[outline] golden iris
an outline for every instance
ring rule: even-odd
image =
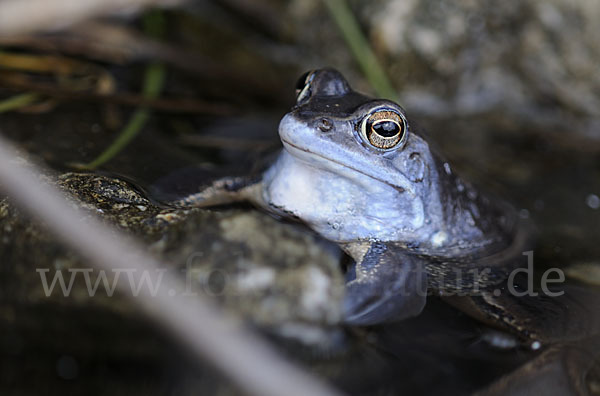
[[[395,112],[387,110],[382,110],[373,113],[367,117],[363,123],[362,129],[369,142],[375,147],[382,149],[389,149],[395,147],[402,141],[405,134],[405,124],[403,119]]]

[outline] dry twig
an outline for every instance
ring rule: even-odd
[[[319,395],[339,395],[339,393],[282,358],[267,344],[248,330],[225,318],[212,303],[197,296],[173,295],[172,290],[185,290],[185,286],[181,280],[165,272],[156,294],[146,288],[142,288],[139,295],[133,300],[158,323],[173,333],[180,341],[188,346],[198,359],[206,359],[218,368],[241,389],[251,394],[265,396],[288,395],[292,396]],[[156,274],[160,269],[160,263],[146,253],[137,242],[113,229],[108,228],[93,216],[82,221],[65,200],[61,192],[50,186],[42,184],[35,175],[37,167],[25,168],[14,154],[15,148],[6,139],[0,138],[0,186],[17,204],[39,220],[44,222],[50,230],[66,244],[100,270],[111,271],[119,269],[131,271],[137,274],[147,273]],[[119,278],[119,286],[122,291],[132,293],[125,278]]]
[[[0,35],[14,35],[46,30],[51,30],[65,27],[90,18],[122,12],[131,12],[143,7],[158,6],[171,6],[182,3],[184,0],[5,0],[0,2]]]

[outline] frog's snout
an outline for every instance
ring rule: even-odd
[[[295,145],[299,144],[302,140],[302,131],[305,127],[302,122],[297,119],[290,112],[281,119],[278,130],[280,138],[283,142],[286,142]]]

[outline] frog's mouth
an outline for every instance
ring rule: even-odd
[[[400,186],[394,185],[387,181],[373,175],[367,173],[357,168],[341,162],[337,161],[296,145],[283,138],[281,138],[284,148],[292,155],[300,160],[309,164],[310,165],[315,166],[314,161],[310,161],[309,159],[317,158],[327,163],[334,164],[340,167],[348,169],[374,180],[385,184],[392,188],[393,188],[400,192],[407,192],[410,194],[415,195],[413,190],[404,188]]]

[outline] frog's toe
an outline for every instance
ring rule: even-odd
[[[426,300],[426,275],[417,271],[396,272],[390,276],[382,276],[372,280],[354,280],[347,283],[346,288],[346,294],[343,307],[345,323],[352,325],[374,325],[380,323],[401,320],[418,315],[424,308]]]

